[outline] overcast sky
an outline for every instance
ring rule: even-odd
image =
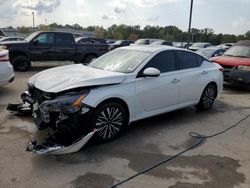
[[[189,16],[190,0],[0,0],[0,27],[11,26],[32,26],[32,11],[35,11],[35,20],[36,24],[44,24],[46,18],[48,23],[49,24],[55,22],[61,24],[72,24],[77,23],[85,27],[91,25],[103,25],[105,28],[113,24],[141,25],[142,27],[146,25],[158,25],[162,26],[171,25],[175,25],[183,30],[187,30]],[[193,15],[193,20],[192,27],[201,28],[209,27],[214,29],[216,33],[243,34],[250,29],[250,0],[194,0]]]

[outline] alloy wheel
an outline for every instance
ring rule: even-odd
[[[97,117],[95,125],[95,127],[99,136],[100,137],[105,140],[108,140],[113,138],[119,133],[121,128],[122,128],[124,120],[124,115],[122,111],[117,107],[113,106],[108,106],[108,107],[102,110]]]
[[[215,99],[216,94],[216,90],[214,86],[210,85],[212,86],[207,87],[205,91],[204,92],[203,99],[202,97],[203,104],[206,109],[208,109],[212,106]]]

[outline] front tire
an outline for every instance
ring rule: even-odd
[[[108,102],[101,105],[101,106],[97,108],[92,117],[91,123],[91,127],[97,130],[96,135],[97,139],[101,142],[108,142],[113,140],[118,137],[127,125],[128,123],[128,117],[127,113],[122,105],[116,102]]]
[[[209,110],[213,105],[215,99],[217,95],[217,88],[215,84],[208,84],[204,90],[202,94],[199,102],[196,106],[197,109],[200,110]]]

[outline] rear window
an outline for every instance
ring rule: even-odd
[[[197,57],[198,55],[195,54],[190,52],[182,51],[177,51],[177,57],[180,69],[186,69],[198,67],[201,65],[202,61],[202,59]]]
[[[73,35],[65,33],[56,33],[55,36],[55,44],[59,46],[70,46],[74,45],[74,40]]]

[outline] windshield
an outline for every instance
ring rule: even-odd
[[[234,46],[232,47],[227,51],[223,54],[226,56],[230,56],[241,57],[250,57],[250,46]]]
[[[191,46],[193,47],[204,47],[205,44],[203,43],[196,43]]]
[[[145,59],[151,55],[151,53],[142,51],[123,49],[116,49],[100,57],[89,64],[89,66],[100,69],[117,72],[130,73],[134,71]]]
[[[35,32],[33,33],[24,39],[28,42],[29,42],[39,33]]]

